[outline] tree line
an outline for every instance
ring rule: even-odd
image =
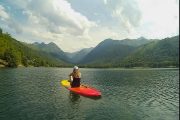
[[[33,66],[37,67],[41,66],[52,67],[65,67],[69,65],[61,61],[60,60],[51,58],[51,56],[50,56],[44,52],[34,50],[26,46],[22,43],[11,37],[12,36],[8,33],[3,33],[3,31],[0,27],[0,59],[6,61],[8,64],[4,66],[9,67],[17,67],[20,65],[28,67],[29,66]]]

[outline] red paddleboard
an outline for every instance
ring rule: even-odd
[[[71,88],[70,83],[68,80],[62,80],[61,82],[62,86],[66,87],[67,89],[75,93],[83,96],[92,97],[100,97],[101,96],[101,92],[97,90],[96,89],[82,84],[80,87]]]

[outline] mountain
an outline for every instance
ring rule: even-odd
[[[20,65],[27,66],[57,66],[61,67],[64,66],[68,66],[69,64],[57,58],[50,55],[43,51],[32,49],[32,48],[27,46],[23,43],[16,40],[17,39],[12,38],[10,34],[1,32],[0,35],[0,64],[5,66],[12,67],[16,67]]]
[[[42,43],[44,42],[40,43],[36,42],[32,44],[26,44],[27,46],[32,48],[33,49],[38,51],[42,51],[50,55],[51,56],[60,60],[67,61],[68,59],[68,58],[65,53],[65,52],[60,49],[55,43],[51,42],[48,44]]]
[[[120,60],[126,56],[130,53],[135,49],[135,47],[127,45],[121,44],[122,43],[118,40],[107,39],[105,40],[100,43],[89,53],[84,57],[85,58],[80,61],[80,63],[84,65],[86,64],[92,66],[109,66],[109,64],[110,64],[116,59]]]
[[[141,37],[137,39],[129,39],[119,40],[119,43],[122,44],[136,47],[140,46],[144,44],[146,44],[152,41],[156,41],[152,39],[153,40],[149,40],[143,37]]]
[[[149,40],[142,37],[137,39],[131,39],[117,40],[107,39],[98,44],[95,48],[89,48],[83,49],[77,52],[71,53],[63,52],[56,44],[52,42],[48,44],[42,43],[35,43],[31,44],[23,43],[11,37],[11,35],[7,33],[2,33],[0,29],[0,67],[3,66],[16,67],[20,65],[27,66],[52,66],[65,67],[69,66],[73,64],[77,64],[81,67],[179,67],[179,36],[177,36],[160,40]]]
[[[121,64],[121,66],[126,67],[163,67],[175,66],[178,67],[179,65],[179,36],[174,36],[176,37],[166,38],[162,40],[156,41],[154,41],[149,43],[141,46],[137,48],[134,52],[130,54],[125,58]]]
[[[115,63],[115,61],[120,61],[129,54],[137,47],[141,45],[149,43],[150,41],[142,37],[141,38],[135,39],[129,39],[119,40],[107,39],[98,44],[93,50],[82,59],[79,63],[84,64],[86,64],[94,66],[98,65],[103,66],[107,66],[111,65]]]
[[[93,47],[89,48],[85,48],[79,51],[72,53],[70,53],[66,52],[66,54],[68,57],[70,62],[73,63],[77,63],[83,59],[93,48]]]
[[[163,40],[148,40],[142,37],[137,39],[131,39],[117,40],[107,39],[103,41],[99,44],[89,53],[80,61],[81,65],[85,67],[165,67],[174,66],[178,67],[179,63],[179,36],[174,36],[176,37],[161,39]]]

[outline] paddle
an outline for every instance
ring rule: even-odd
[[[86,85],[81,84],[81,86],[83,86],[87,88],[89,87]]]

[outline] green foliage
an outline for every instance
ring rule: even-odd
[[[125,67],[162,67],[178,67],[179,65],[179,36],[174,36],[176,37],[168,38],[158,41],[154,41],[148,44],[141,46],[138,48],[132,53],[126,57],[123,61],[120,66]]]
[[[117,41],[109,40],[104,40],[106,41],[101,43],[91,51],[81,62],[81,63],[96,66],[94,65],[100,66],[104,66],[102,65],[103,63],[105,67],[106,65],[107,67],[107,63],[109,67],[109,63],[110,63],[112,67],[112,65],[115,61],[116,60],[120,60],[126,56],[134,50],[134,47],[132,46],[122,44]]]
[[[23,65],[27,67],[28,66],[34,66],[38,67],[41,66],[50,66],[55,67],[53,66],[62,67],[70,65],[66,63],[61,60],[54,57],[53,57],[47,53],[43,51],[41,51],[35,50],[27,46],[11,37],[11,35],[7,33],[3,33],[1,30],[3,29],[0,29],[0,59],[4,60],[8,63],[7,67],[16,67],[19,65]]]
[[[134,67],[179,67],[179,36],[175,36],[175,37],[149,42],[142,40],[138,43],[130,41],[131,40],[125,41],[118,42],[120,41],[107,40],[101,43],[85,56],[83,60],[78,63],[81,67],[107,68],[112,67],[125,67],[129,68]],[[72,65],[65,62],[64,61],[68,59],[63,51],[57,47],[53,42],[47,45],[42,43],[43,44],[30,45],[18,41],[11,37],[11,35],[7,33],[3,33],[2,29],[0,27],[0,58],[1,62],[0,63],[5,65],[9,67],[16,67],[20,65],[29,66],[33,66],[40,67],[38,66],[55,67],[67,67]],[[6,62],[9,64],[4,64]]]
[[[18,57],[16,53],[15,55],[15,51],[14,53],[12,49],[7,49],[9,50],[5,51],[4,55],[4,59],[9,63],[8,66],[11,67],[17,67],[18,65]]]
[[[3,32],[1,28],[0,29],[0,34],[1,36]]]
[[[164,40],[159,40],[147,42],[140,41],[141,43],[136,43],[137,47],[130,46],[124,45],[126,44],[130,45],[135,44],[134,40],[131,44],[131,41],[125,41],[125,40],[120,42],[111,40],[106,40],[101,43],[86,56],[83,60],[81,66],[84,67],[96,67],[101,68],[106,67],[124,67],[128,68],[137,67],[157,67],[155,68],[162,67],[179,67],[179,36],[175,36],[175,37],[163,39]],[[137,46],[140,45],[141,44],[141,46]]]

